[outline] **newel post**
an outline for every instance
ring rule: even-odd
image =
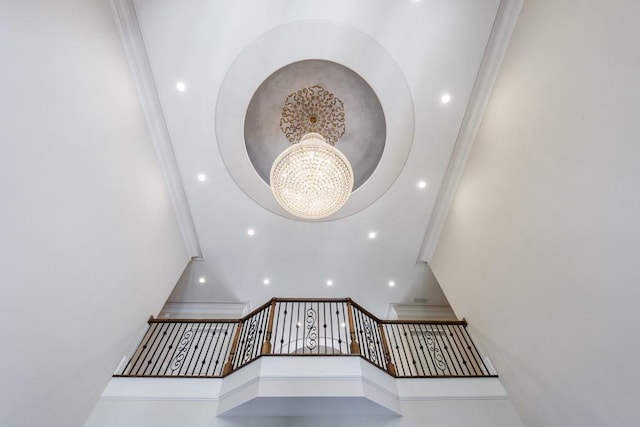
[[[233,361],[237,348],[243,324],[242,320],[238,322],[238,326],[236,330],[230,352],[228,356],[227,361],[223,368],[222,376],[225,376],[230,373],[233,369]]]
[[[360,354],[360,350],[358,342],[357,342],[355,326],[353,316],[353,307],[351,303],[351,299],[347,297],[347,308],[349,325],[350,335],[350,354]]]
[[[276,300],[277,299],[273,298],[270,305],[268,321],[266,334],[264,343],[262,344],[261,354],[271,354],[272,346],[271,342],[273,326],[275,309],[276,305]]]
[[[397,372],[395,366],[392,361],[391,358],[387,341],[386,336],[384,330],[383,324],[379,323],[378,326],[382,344],[383,348],[383,352],[385,360],[388,373],[393,376],[397,376]]]

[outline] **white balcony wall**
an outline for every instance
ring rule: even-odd
[[[397,427],[431,425],[441,426],[522,427],[521,421],[497,378],[396,379],[359,357],[297,356],[265,356],[249,364],[225,378],[113,378],[85,426],[90,427],[154,426],[158,427],[179,425],[200,426],[349,426]]]

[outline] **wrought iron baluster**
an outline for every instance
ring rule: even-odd
[[[163,346],[167,350],[163,350],[164,356],[162,358],[162,362],[158,365],[158,369],[156,371],[155,363],[152,370],[155,374],[159,375],[162,373],[166,373],[166,370],[169,364],[168,359],[169,354],[171,353],[173,341],[175,338],[174,334],[178,328],[175,324],[170,324],[166,327],[169,329],[166,341]],[[160,361],[160,355],[156,362]]]
[[[305,315],[304,330],[306,337],[303,349],[303,353],[308,349],[310,353],[314,353],[313,352],[317,347],[317,313],[313,307],[313,303],[309,303],[308,307],[305,301]]]
[[[459,371],[461,372],[461,368],[462,366],[455,347],[452,348],[449,338],[445,333],[443,334],[439,324],[432,325],[432,331],[435,327],[436,333],[434,334],[436,343],[439,345],[441,351],[444,358],[449,375],[451,375],[451,366],[453,365],[454,373],[455,371],[457,376]],[[450,363],[446,363],[448,357]],[[443,342],[446,338],[447,343]],[[452,353],[456,360],[451,356]]]
[[[176,351],[170,362],[170,367],[173,376],[175,374],[179,375],[182,367],[189,351],[195,334],[193,328],[193,323],[187,323],[184,329],[179,338]]]
[[[194,375],[197,364],[202,354],[203,349],[206,342],[208,331],[211,324],[202,324],[202,323],[198,325],[197,331],[199,335],[197,343],[193,350],[188,366],[186,368],[186,372],[190,375]],[[204,344],[203,342],[204,338]]]
[[[214,355],[215,348],[214,344],[216,336],[216,332],[219,325],[222,326],[221,324],[215,323],[210,323],[208,326],[207,332],[205,337],[205,341],[203,345],[203,350],[206,345],[206,350],[202,356],[202,359],[195,364],[198,369],[197,375],[194,369],[194,375],[203,376],[202,372],[204,371],[204,376],[208,375],[207,374],[207,370],[205,368],[206,363],[211,360]]]
[[[429,376],[433,376],[436,371],[436,364],[433,355],[429,349],[426,337],[426,325],[422,324],[419,324],[419,330],[418,341],[420,345],[420,349],[422,353],[422,357],[424,358],[428,373]]]
[[[147,376],[147,369],[151,369],[151,364],[160,345],[160,344],[164,338],[163,338],[166,334],[165,325],[161,328],[162,336],[158,342],[158,339],[161,335],[160,333],[156,335],[154,341],[147,354],[147,360],[146,364],[143,364],[144,368],[142,374]],[[153,349],[153,353],[151,353],[151,349]]]
[[[268,309],[264,309],[259,312],[258,317],[257,328],[258,326],[257,341],[260,345],[256,345],[253,358],[256,358],[263,354],[262,349],[264,345],[265,340],[267,323],[266,322],[268,315]]]
[[[449,330],[449,334],[457,341],[457,347],[462,348],[461,353],[461,357],[464,350],[464,358],[463,362],[469,374],[478,375],[476,367],[476,363],[474,363],[474,359],[473,354],[471,354],[466,350],[471,350],[471,347],[461,340],[458,334],[459,327],[453,328],[455,331],[455,338],[453,332]],[[450,329],[448,324],[446,329]],[[473,370],[473,373],[470,372]]]
[[[269,322],[267,325],[267,338],[265,338],[264,343],[265,347],[267,345],[267,341],[269,341],[269,348],[272,349],[273,353],[277,353],[276,347],[278,346],[278,326],[281,322],[280,318],[282,309],[282,304],[283,303],[279,302],[269,307]],[[262,354],[269,354],[264,352],[264,346],[263,349]],[[273,327],[274,323],[275,319],[275,328]],[[272,347],[271,342],[274,342]],[[274,313],[272,317],[271,313]],[[271,330],[274,333],[270,333]]]
[[[410,336],[413,350],[412,355],[415,358],[412,361],[413,364],[418,376],[424,375],[425,371],[420,357],[420,353],[418,351],[418,346],[416,342],[416,329],[415,325],[412,325],[412,329],[408,326]],[[420,370],[418,372],[418,365],[420,366]],[[416,358],[417,360],[418,363],[416,363]]]
[[[141,346],[140,344],[133,353],[131,357],[121,372],[122,375],[125,375],[130,372],[128,370],[131,365],[131,371],[140,357],[141,353],[144,351],[146,343],[149,339],[156,331],[157,323],[150,323],[148,328],[143,337],[141,341]],[[134,357],[137,359],[132,363]]]
[[[409,376],[410,372],[410,367],[408,363],[408,359],[406,355],[405,343],[402,337],[402,332],[399,324],[394,324],[394,334],[399,345],[398,352],[398,356],[402,366],[403,376]]]
[[[466,329],[466,320],[464,325],[456,325],[459,329],[462,336],[463,336],[466,343],[471,346],[472,350],[474,353],[474,360],[480,361],[482,373],[484,375],[490,376],[492,375],[478,351],[476,346]]]
[[[140,369],[144,363],[142,363],[146,358],[146,356],[150,349],[150,343],[155,337],[159,332],[161,325],[154,323],[150,325],[150,330],[153,324],[153,331],[149,335],[146,341],[143,340],[139,349],[137,353],[135,362],[131,366],[131,372],[135,375],[140,375]]]
[[[325,353],[328,354],[329,352],[329,348],[327,345],[328,332],[327,329],[327,318],[326,313],[327,303],[323,301],[322,306],[322,319],[323,327],[324,343]],[[333,355],[333,345],[331,346],[332,352]]]

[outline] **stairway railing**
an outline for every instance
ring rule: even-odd
[[[467,321],[389,321],[381,320],[350,299],[320,299],[274,298],[243,318],[236,320],[188,319],[149,319],[149,328],[137,349],[126,365],[115,377],[222,377],[263,356],[359,356],[395,377],[483,377],[492,376],[466,330]]]

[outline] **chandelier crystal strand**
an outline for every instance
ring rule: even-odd
[[[322,135],[315,133],[308,133],[301,138],[299,143],[293,145],[279,155],[272,167],[270,177],[271,188],[278,203],[288,212],[298,217],[309,219],[319,219],[331,215],[342,207],[346,202],[352,190],[354,182],[354,176],[350,163],[339,150],[326,143]]]

